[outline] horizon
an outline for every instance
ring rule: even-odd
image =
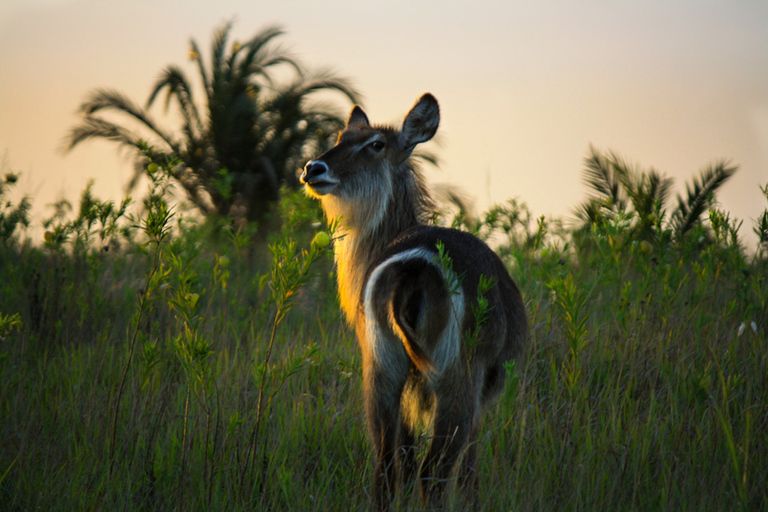
[[[120,90],[137,103],[144,104],[156,77],[167,64],[179,64],[198,88],[196,71],[186,57],[190,38],[206,53],[214,31],[227,20],[235,20],[231,40],[247,38],[268,24],[282,24],[287,34],[278,39],[311,68],[329,68],[351,80],[365,96],[365,110],[374,123],[399,122],[420,95],[431,91],[441,104],[441,146],[435,147],[442,167],[426,171],[430,187],[448,182],[473,199],[478,213],[511,197],[526,203],[534,216],[573,217],[571,212],[590,192],[582,181],[583,162],[591,145],[600,150],[612,150],[630,162],[674,177],[673,198],[706,166],[724,158],[740,168],[718,193],[719,205],[744,223],[740,232],[748,247],[754,246],[753,221],[767,206],[758,186],[768,184],[768,5],[754,1],[722,2],[628,2],[618,6],[603,0],[528,5],[524,3],[480,2],[468,8],[458,2],[395,2],[386,8],[340,0],[321,5],[305,0],[254,5],[233,0],[219,3],[188,1],[98,3],[90,1],[44,0],[11,0],[0,7],[0,136],[3,170],[22,174],[13,196],[31,195],[35,224],[50,215],[44,205],[64,197],[74,204],[90,178],[97,197],[119,201],[132,174],[132,158],[106,141],[91,141],[64,155],[59,148],[67,131],[79,121],[75,111],[90,91],[101,86]],[[175,126],[159,107],[152,110],[164,126]]]

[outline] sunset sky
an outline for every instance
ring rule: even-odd
[[[527,202],[535,215],[570,216],[573,208],[588,195],[580,176],[589,145],[616,151],[629,160],[675,177],[675,194],[708,163],[727,158],[741,168],[718,195],[722,206],[744,221],[743,236],[751,234],[754,219],[767,206],[757,185],[768,183],[768,1],[715,0],[456,1],[272,0],[118,1],[4,0],[0,4],[0,160],[2,171],[15,170],[23,175],[17,192],[33,196],[36,223],[48,215],[45,205],[62,197],[75,201],[91,177],[98,197],[120,199],[132,171],[129,158],[106,141],[89,141],[66,155],[61,150],[63,137],[78,120],[76,110],[89,91],[97,87],[116,88],[143,105],[158,74],[167,64],[177,63],[196,80],[196,70],[187,57],[189,38],[195,39],[206,53],[214,30],[227,20],[234,20],[233,39],[245,40],[267,25],[280,24],[288,31],[281,41],[309,67],[329,67],[350,78],[364,95],[366,111],[374,122],[399,122],[420,94],[431,91],[441,104],[441,169],[428,172],[430,184],[453,183],[474,199],[479,210],[513,196]],[[158,109],[154,114],[168,126],[177,126]]]

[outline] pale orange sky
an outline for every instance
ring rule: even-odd
[[[214,31],[223,21],[234,19],[233,39],[245,39],[268,24],[282,24],[288,33],[281,41],[311,66],[329,66],[352,79],[365,96],[366,109],[372,121],[399,121],[421,93],[431,91],[441,103],[441,170],[428,172],[430,183],[454,183],[475,199],[478,209],[514,196],[528,203],[534,214],[566,216],[588,193],[581,181],[582,163],[590,145],[616,151],[631,161],[655,168],[675,178],[675,192],[683,192],[685,183],[699,170],[719,158],[730,159],[741,168],[719,194],[721,205],[743,221],[742,236],[751,236],[753,221],[766,206],[757,185],[768,183],[768,2],[740,0],[548,1],[411,1],[367,2],[361,0],[171,1],[126,1],[4,0],[0,6],[0,152],[5,167],[22,173],[20,192],[34,196],[36,222],[48,215],[45,205],[63,196],[75,201],[90,177],[100,198],[120,199],[132,170],[128,159],[106,141],[87,142],[65,156],[60,150],[63,137],[77,121],[75,110],[93,87],[117,88],[143,104],[156,77],[166,64],[179,64],[196,80],[196,70],[187,59],[188,41],[193,37],[206,52]]]

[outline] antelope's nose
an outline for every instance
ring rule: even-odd
[[[328,166],[323,161],[311,160],[305,165],[303,173],[300,177],[300,181],[303,183],[308,184],[318,181],[318,178],[328,172]]]

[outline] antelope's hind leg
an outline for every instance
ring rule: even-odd
[[[461,398],[461,394],[457,394],[450,399],[438,404],[435,418],[430,447],[422,464],[419,477],[421,488],[422,501],[430,507],[440,508],[445,505],[452,476],[457,463],[464,454],[465,448],[469,448],[466,454],[466,460],[474,466],[474,460],[475,451],[473,435],[473,424],[474,412],[472,406],[466,398]]]
[[[400,483],[403,499],[407,500],[416,482],[416,472],[417,468],[416,455],[417,451],[416,446],[416,439],[410,427],[401,419],[398,444],[399,444],[397,458]]]
[[[477,454],[477,424],[475,423],[471,430],[459,472],[459,478],[458,485],[464,505],[463,510],[475,510],[478,508],[479,486],[478,471],[476,466]]]
[[[408,447],[402,444],[409,441],[404,439],[401,425],[400,398],[405,382],[406,376],[399,376],[383,370],[375,364],[363,364],[364,380],[364,398],[366,414],[370,435],[374,445],[375,457],[373,472],[373,501],[377,510],[388,510],[395,497],[398,479],[398,470],[402,465],[397,459],[406,460],[408,456]]]

